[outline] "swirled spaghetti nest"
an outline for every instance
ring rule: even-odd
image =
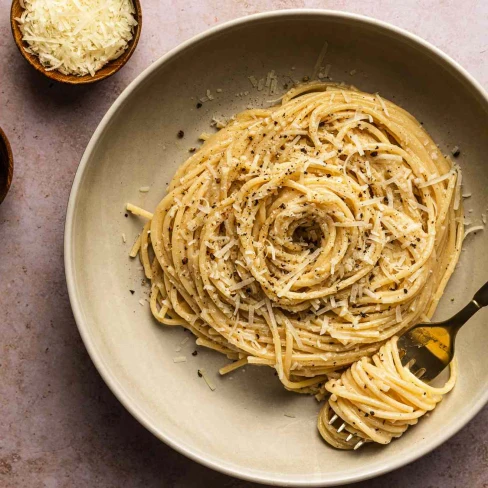
[[[445,158],[423,128],[410,114],[379,96],[333,85],[314,84],[291,89],[283,98],[280,106],[241,112],[180,167],[153,215],[133,207],[133,211],[149,218],[137,244],[147,277],[152,280],[151,308],[156,319],[165,324],[187,327],[198,337],[197,343],[217,350],[238,361],[222,371],[225,372],[247,363],[273,366],[286,388],[308,392],[333,372],[377,351],[386,340],[432,314],[458,259],[462,237],[458,170]]]

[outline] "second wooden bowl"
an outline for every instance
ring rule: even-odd
[[[0,127],[0,205],[6,196],[10,187],[13,176],[13,157],[10,145],[8,139]]]
[[[20,17],[24,9],[21,5],[19,0],[13,0],[12,3],[10,15],[11,28],[15,42],[21,53],[28,63],[38,71],[49,78],[59,82],[71,84],[85,84],[97,82],[110,76],[117,72],[129,59],[133,53],[137,45],[139,39],[142,26],[142,12],[140,0],[132,0],[135,11],[135,17],[137,24],[134,28],[134,34],[125,52],[118,58],[110,62],[97,71],[94,76],[88,75],[81,76],[73,75],[65,75],[56,70],[47,71],[39,61],[38,57],[27,52],[24,48],[29,46],[22,39],[22,33],[18,23],[15,18]]]

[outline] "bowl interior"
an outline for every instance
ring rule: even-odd
[[[420,120],[446,153],[455,145],[459,146],[466,191],[473,194],[464,204],[474,224],[480,222],[487,205],[488,168],[486,164],[488,116],[487,101],[468,80],[439,55],[412,38],[369,21],[340,14],[312,12],[290,12],[238,22],[188,44],[142,75],[121,97],[99,127],[83,159],[70,200],[66,238],[66,260],[69,289],[75,315],[86,344],[102,375],[130,411],[154,433],[181,451],[213,467],[241,477],[281,484],[326,485],[369,477],[405,464],[439,444],[467,422],[485,401],[488,388],[488,356],[483,352],[487,337],[486,311],[480,312],[458,336],[458,355],[461,372],[458,384],[433,413],[397,441],[384,448],[368,447],[357,452],[341,452],[326,446],[315,429],[319,405],[313,398],[284,391],[271,369],[248,366],[221,379],[217,370],[228,362],[222,355],[199,348],[197,357],[191,354],[196,348],[192,337],[180,329],[162,327],[152,319],[147,303],[140,305],[149,294],[139,261],[128,259],[129,250],[141,227],[141,220],[124,215],[127,201],[151,210],[159,203],[176,168],[188,157],[188,148],[198,146],[198,134],[214,130],[209,126],[213,116],[228,117],[250,105],[261,106],[277,96],[255,89],[247,77],[265,78],[270,69],[278,74],[280,91],[289,80],[310,76],[325,40],[329,45],[324,63],[331,64],[330,75],[334,81],[351,83],[365,91],[377,92],[408,110]],[[436,314],[445,318],[466,303],[487,277],[486,259],[480,259],[487,242],[483,233],[468,238],[459,264]],[[218,388],[212,392],[196,373],[203,366]],[[197,109],[198,98],[205,96],[207,88],[215,98]],[[174,357],[184,355],[188,361],[174,364]],[[142,186],[151,186],[148,194],[138,191]],[[177,138],[178,130],[184,130],[184,139]]]
[[[133,37],[128,44],[128,47],[120,57],[108,63],[94,74],[94,76],[88,75],[82,76],[70,75],[66,75],[56,70],[47,71],[40,62],[38,57],[27,52],[23,47],[28,47],[27,43],[22,40],[22,35],[18,22],[14,19],[21,16],[24,9],[21,5],[20,0],[13,0],[12,2],[10,15],[11,27],[14,40],[22,55],[31,66],[39,72],[51,79],[59,82],[71,84],[84,84],[96,82],[106,78],[116,73],[129,59],[132,55],[138,43],[142,26],[142,12],[140,0],[132,0],[135,11],[135,17],[138,23],[135,27]]]

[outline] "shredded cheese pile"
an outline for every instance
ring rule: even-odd
[[[111,61],[118,58],[126,49],[133,36],[133,28],[137,23],[134,17],[135,11],[131,0],[23,0],[24,10],[20,18],[16,18],[23,35],[22,39],[30,46],[23,49],[37,57],[46,70],[57,70],[66,75],[95,75],[95,72]]]
[[[162,324],[184,326],[197,336],[197,344],[220,351],[236,361],[220,371],[224,374],[249,363],[274,367],[283,385],[290,390],[312,392],[335,373],[365,356],[372,356],[386,340],[432,315],[458,259],[463,237],[459,170],[445,158],[417,120],[399,107],[378,96],[333,84],[314,83],[294,88],[285,95],[280,106],[241,112],[224,128],[210,138],[178,170],[154,214],[128,204],[127,210],[148,220],[130,255],[140,254],[147,278],[152,281],[151,311]]]

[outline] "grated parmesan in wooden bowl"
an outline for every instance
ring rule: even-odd
[[[13,0],[11,12],[11,25],[16,43],[25,59],[36,69],[48,77],[62,82],[76,84],[94,82],[112,75],[121,68],[130,57],[136,46],[139,38],[142,18],[140,0]]]

